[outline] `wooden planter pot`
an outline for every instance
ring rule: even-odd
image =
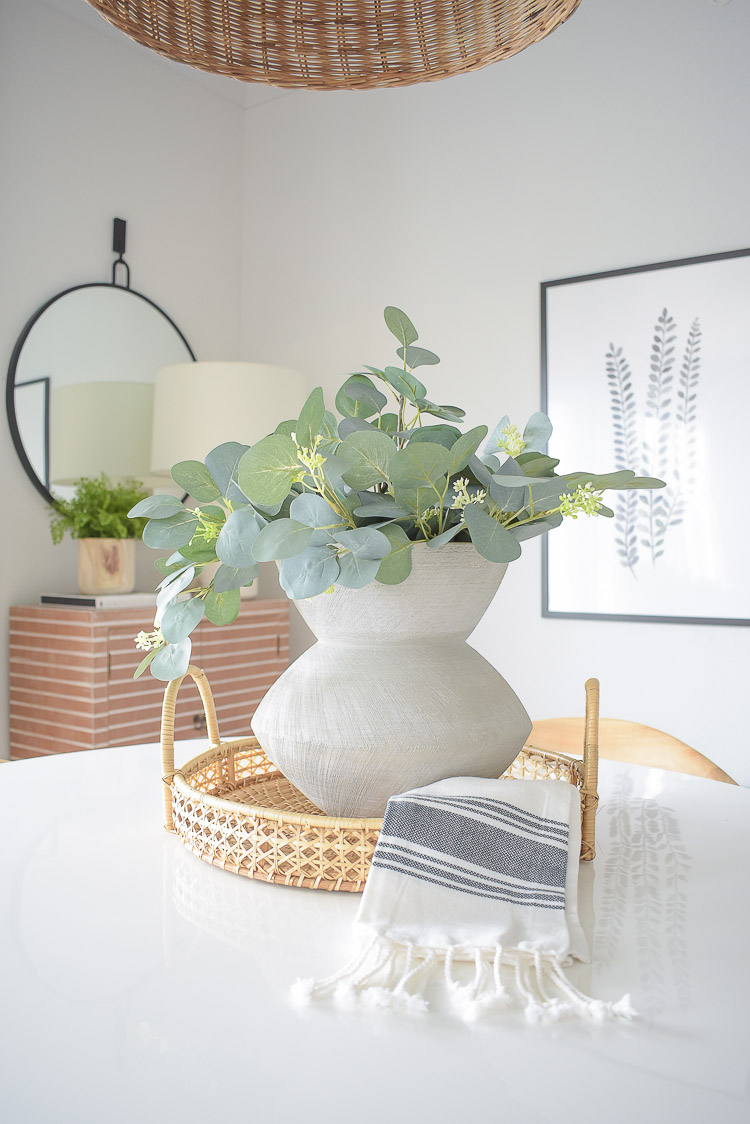
[[[86,594],[129,593],[133,591],[135,586],[135,539],[122,539],[88,538],[78,540],[78,583],[80,592]]]

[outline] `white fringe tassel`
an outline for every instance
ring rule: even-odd
[[[331,996],[338,1007],[349,1010],[359,1007],[401,1011],[416,1014],[429,1010],[423,992],[429,980],[440,972],[453,1009],[466,1021],[473,1021],[489,1010],[506,1007],[514,1001],[503,979],[503,968],[514,983],[516,995],[525,1008],[525,1018],[532,1023],[549,1023],[574,1013],[599,1023],[613,1018],[630,1019],[637,1016],[627,994],[614,1003],[593,999],[572,984],[565,973],[561,959],[556,954],[523,948],[505,949],[498,945],[493,949],[449,947],[445,949],[428,949],[396,943],[375,935],[364,943],[352,961],[339,972],[321,980],[300,979],[292,986],[291,997],[296,1006]],[[473,962],[473,975],[468,983],[459,983],[455,976],[454,965],[457,959]]]

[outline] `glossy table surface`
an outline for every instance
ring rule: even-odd
[[[200,862],[163,830],[159,748],[147,745],[37,759],[0,766],[0,1119],[6,1124],[101,1124],[254,1120],[331,1124],[385,1121],[636,1122],[750,1121],[750,790],[611,762],[602,762],[597,859],[581,870],[582,919],[593,948],[593,963],[574,968],[574,980],[599,998],[616,998],[628,990],[641,1016],[635,1023],[598,1025],[577,1021],[530,1027],[518,1011],[503,1012],[470,1025],[459,1021],[436,998],[428,1015],[412,1017],[338,1010],[323,1004],[298,1010],[289,1004],[289,986],[297,976],[328,975],[346,958],[358,897],[267,885],[238,877]],[[190,743],[177,759],[186,760],[200,743]]]

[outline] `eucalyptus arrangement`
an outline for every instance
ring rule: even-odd
[[[418,334],[409,318],[399,308],[387,307],[384,322],[397,341],[398,366],[370,367],[349,376],[334,398],[340,420],[326,406],[321,388],[312,391],[298,418],[282,421],[273,433],[251,446],[229,441],[210,452],[204,462],[185,461],[173,466],[172,479],[201,506],[188,510],[176,496],[154,495],[141,500],[129,511],[130,518],[148,518],[142,540],[150,547],[175,551],[155,564],[163,575],[157,596],[157,626],[135,640],[147,654],[134,675],[151,666],[152,675],[165,681],[184,675],[190,659],[190,634],[204,616],[217,626],[231,622],[239,612],[241,587],[256,579],[259,562],[278,561],[282,588],[292,599],[313,598],[339,586],[357,590],[372,582],[399,584],[410,576],[414,546],[438,551],[451,541],[464,542],[493,563],[509,563],[520,555],[522,542],[557,527],[565,517],[614,515],[602,501],[604,491],[663,487],[663,482],[625,469],[601,475],[582,470],[558,476],[558,461],[544,452],[553,429],[546,415],[535,412],[521,432],[506,415],[489,435],[484,424],[462,433],[463,409],[432,402],[414,370],[439,363],[438,355],[417,345]],[[222,563],[206,587],[195,585],[196,572],[216,561]]]
[[[146,524],[146,519],[129,515],[130,509],[148,495],[141,484],[136,481],[113,485],[105,473],[96,478],[83,478],[75,482],[76,492],[69,501],[56,496],[50,510],[50,526],[53,543],[59,544],[67,531],[75,541],[90,538],[109,539],[134,539],[140,537]]]

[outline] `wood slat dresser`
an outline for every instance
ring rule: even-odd
[[[10,755],[15,759],[109,746],[141,743],[159,739],[161,702],[165,684],[154,680],[148,672],[134,682],[132,675],[141,658],[132,641],[138,631],[151,629],[149,609],[89,609],[40,605],[11,608],[10,618]],[[254,599],[244,600],[236,622],[219,628],[203,620],[193,633],[192,662],[206,671],[213,691],[223,736],[248,736],[251,718],[263,695],[289,664],[289,603],[284,599]],[[175,734],[179,739],[204,735],[205,721],[198,694],[187,688],[178,699]]]

